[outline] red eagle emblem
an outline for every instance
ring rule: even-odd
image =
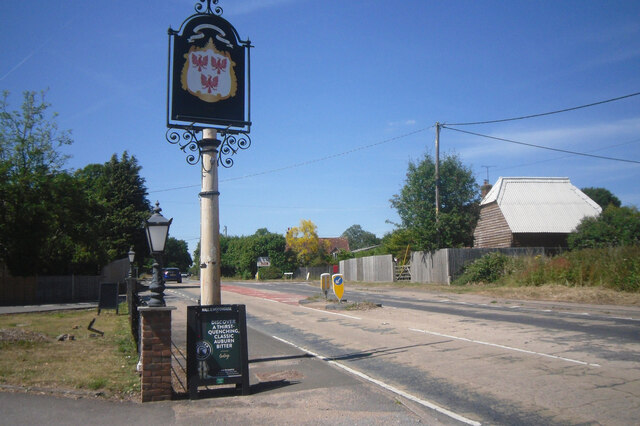
[[[211,76],[207,76],[203,74],[201,74],[201,83],[204,88],[206,88],[209,94],[213,92],[212,91],[217,89],[218,83],[218,76],[213,77]]]
[[[211,65],[214,70],[216,70],[219,75],[222,71],[224,71],[227,65],[227,60],[226,58],[222,58],[216,59],[212,57],[211,60]]]
[[[192,64],[196,67],[197,67],[199,72],[201,72],[202,68],[206,68],[208,64],[208,59],[209,57],[205,55],[204,56],[198,55],[192,55]],[[215,59],[212,58],[212,62],[215,62]]]

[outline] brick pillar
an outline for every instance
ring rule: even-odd
[[[142,366],[141,375],[142,402],[169,400],[172,398],[171,363],[171,311],[177,309],[174,307],[139,307],[139,311],[141,318],[141,362]]]

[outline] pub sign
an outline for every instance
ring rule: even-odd
[[[241,390],[243,395],[249,394],[249,379],[246,316],[245,305],[207,305],[203,306],[187,306],[187,380],[190,398],[198,399],[198,386],[236,384],[236,388]]]
[[[168,103],[167,126],[186,128],[205,125],[210,127],[247,132],[250,124],[249,100],[250,96],[249,73],[249,41],[241,41],[235,28],[223,18],[213,13],[197,13],[184,21],[179,31],[169,30],[169,48]]]

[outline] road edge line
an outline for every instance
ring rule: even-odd
[[[338,362],[300,346],[272,334],[273,338],[281,342],[289,345],[319,359],[344,370],[354,375],[379,386],[389,391],[426,407],[463,423],[474,426],[481,426],[481,423],[467,418],[429,401],[424,400],[367,375]]]

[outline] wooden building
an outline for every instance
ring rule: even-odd
[[[474,247],[481,248],[520,247],[566,247],[568,234],[574,230],[583,218],[600,215],[601,207],[572,184],[568,178],[538,177],[500,177],[496,183],[483,198],[480,205],[480,215],[474,234]]]

